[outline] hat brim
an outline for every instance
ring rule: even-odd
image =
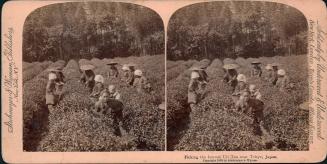
[[[84,65],[80,66],[80,69],[83,70],[91,70],[95,68],[95,66],[91,65]]]
[[[54,67],[47,69],[48,71],[53,72],[59,72],[63,70],[63,68],[61,67]]]
[[[251,62],[251,64],[255,65],[256,64],[260,64],[262,63],[257,61],[255,62]]]
[[[199,67],[192,67],[188,70],[195,71],[199,71],[204,69],[200,67]]]
[[[107,63],[107,65],[117,65],[119,63],[115,62],[110,62],[112,63]]]
[[[48,69],[47,70],[47,71],[52,72],[58,72],[59,70],[55,68],[50,68]]]
[[[137,65],[133,63],[130,64],[126,64],[127,67],[135,67]]]
[[[271,66],[274,67],[279,66],[279,64],[277,63],[272,63]]]
[[[222,67],[225,69],[235,69],[239,68],[239,65],[235,64],[227,64]]]

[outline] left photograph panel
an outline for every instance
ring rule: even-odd
[[[164,26],[161,17],[151,9],[142,6],[129,3],[109,2],[70,2],[44,6],[33,11],[25,20],[23,32],[23,145],[23,151],[42,152],[127,151],[165,151],[165,83]]]

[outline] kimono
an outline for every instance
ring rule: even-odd
[[[134,77],[135,79],[134,75],[134,71],[130,70],[132,71],[127,71],[127,72],[126,76],[127,74],[126,83],[129,85],[133,85],[134,81]]]
[[[115,91],[114,93],[109,93],[109,98],[112,99],[120,100],[121,97],[119,92]]]
[[[205,70],[200,70],[202,71],[198,71],[198,72],[200,76],[199,81],[203,81],[207,83],[208,81],[208,76]]]
[[[55,105],[56,101],[55,103],[56,99],[56,93],[55,95],[56,90],[56,86],[54,81],[53,80],[49,80],[46,87],[46,105]]]
[[[64,79],[65,77],[61,71],[57,71],[59,72],[56,72],[57,79],[55,80],[57,84],[58,83],[64,83]]]
[[[273,70],[267,70],[266,77],[265,75],[265,80],[269,81],[271,84],[272,82],[270,82],[273,77],[274,75],[272,74],[274,74]]]
[[[94,82],[95,75],[93,71],[91,70],[86,70],[86,72],[85,70],[80,78],[81,82],[83,82],[89,90],[89,92],[92,92],[93,90],[94,84],[95,86],[95,80]]]
[[[235,104],[239,101],[240,95],[242,95],[243,92],[248,91],[248,87],[247,83],[243,82],[238,82],[236,87],[235,88],[233,93],[232,96],[233,101]]]
[[[151,88],[150,83],[148,83],[147,79],[143,76],[139,77],[138,77],[134,79],[133,85],[137,90],[138,92],[147,91]]]
[[[108,78],[112,77],[113,78],[117,78],[119,73],[117,68],[115,67],[110,67],[108,73]]]
[[[282,76],[284,77],[279,77],[276,83],[276,87],[277,87],[281,90],[288,89],[290,81],[288,76]]]
[[[200,76],[199,80],[200,84],[200,88],[202,93],[206,92],[205,91],[206,86],[209,81],[208,80],[208,76],[206,72],[204,71],[206,70],[200,70],[202,71],[198,71],[198,72]]]
[[[247,113],[249,112],[251,116],[253,119],[253,124],[256,125],[260,123],[263,119],[263,117],[264,103],[261,101],[256,99],[250,98],[249,97],[248,101],[243,100],[245,99],[240,99],[236,105],[236,108],[241,111]]]
[[[277,70],[274,70],[272,74],[271,79],[269,80],[271,84],[276,85],[276,83],[278,79],[278,77]]]
[[[109,105],[108,105],[107,101],[103,100],[98,100],[95,104],[95,109],[96,113],[105,114],[107,114],[109,109]]]
[[[253,127],[253,133],[256,135],[261,135],[262,131],[261,130],[260,124],[263,120],[264,116],[263,112],[264,110],[264,103],[262,101],[255,99],[250,98],[248,101],[248,106],[250,110],[251,114],[251,116],[253,119],[252,125]]]
[[[261,93],[257,90],[253,92],[250,92],[251,98],[259,100],[263,99],[262,98],[262,97]]]
[[[234,69],[230,70],[228,70],[226,71],[224,76],[223,79],[226,83],[227,81],[232,87],[234,92],[236,86],[238,82],[237,79],[237,75],[238,75],[236,70]]]
[[[90,96],[91,98],[94,102],[98,100],[100,96],[100,92],[101,94],[104,89],[104,85],[100,82],[97,82],[94,87]]]
[[[252,67],[251,73],[251,77],[261,77],[262,73],[262,71],[261,67],[254,67],[253,69]]]
[[[56,86],[56,93],[59,95],[61,95],[63,87],[63,85],[65,82],[64,83],[64,78],[65,78],[62,72],[60,71],[58,72],[56,72],[57,79],[55,80]]]
[[[198,100],[198,93],[200,86],[199,86],[200,84],[198,79],[191,79],[188,87],[188,103],[191,104],[197,104]]]

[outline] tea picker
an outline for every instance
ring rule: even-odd
[[[124,71],[123,75],[123,79],[122,80],[128,85],[132,86],[134,82],[134,76],[135,66],[137,65],[130,63],[132,64],[124,64],[122,68],[123,72]]]
[[[194,106],[198,103],[199,99],[199,94],[200,84],[199,80],[200,76],[198,72],[191,72],[191,79],[189,83],[188,90],[188,104],[189,104],[191,109],[193,110]]]
[[[91,109],[92,113],[96,115],[98,117],[106,119],[107,118],[111,118],[113,121],[113,125],[117,133],[117,135],[122,135],[120,134],[124,133],[122,126],[123,122],[123,110],[124,106],[122,102],[118,100],[110,98],[110,94],[107,90],[103,90],[105,91],[101,92],[99,99]]]
[[[95,85],[91,94],[90,93],[90,97],[92,101],[93,102],[95,103],[99,98],[100,94],[104,89],[104,79],[102,75],[96,75],[94,79],[95,83]]]
[[[50,72],[55,74],[56,76],[56,78],[54,82],[55,82],[56,94],[59,95],[58,101],[59,100],[61,100],[63,91],[63,85],[65,84],[64,79],[65,78],[62,71],[63,68],[61,67],[54,67],[56,68],[51,68],[47,70],[50,71]]]
[[[108,80],[110,78],[117,78],[119,74],[118,70],[116,66],[118,63],[116,62],[110,62],[106,64],[109,65],[109,71],[107,72],[107,76]]]
[[[85,87],[87,87],[90,93],[93,91],[93,88],[95,84],[94,77],[95,79],[95,72],[94,74],[93,69],[96,67],[94,66],[89,64],[87,65],[83,65],[79,68],[83,71],[81,78],[80,76],[80,82],[84,83]]]
[[[237,85],[237,78],[238,74],[236,70],[238,67],[239,69],[239,65],[232,63],[230,64],[225,64],[223,67],[223,68],[225,71],[224,78],[223,76],[223,81],[227,83],[232,87],[234,93],[235,88]]]
[[[139,92],[150,92],[151,90],[151,85],[148,81],[146,77],[145,77],[143,73],[140,69],[136,69],[138,70],[135,70],[134,74],[134,78],[133,87],[135,87],[138,93]]]
[[[251,72],[251,77],[261,77],[262,73],[262,70],[260,66],[261,62],[257,60],[252,62],[251,61],[252,67],[253,65]]]
[[[57,77],[56,74],[51,72],[50,74],[49,72],[49,79],[47,83],[46,90],[46,97],[45,95],[46,100],[46,104],[48,108],[49,112],[50,111],[52,110],[54,105],[57,103],[56,98],[56,93],[55,95],[56,87],[55,81]]]
[[[206,72],[205,71],[206,66],[202,66],[200,67],[192,67],[189,69],[193,72],[190,73],[196,72],[195,73],[199,74],[199,79],[198,77],[199,85],[199,98],[202,99],[204,98],[205,93],[205,89],[208,82],[208,76]]]

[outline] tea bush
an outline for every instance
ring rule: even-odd
[[[66,77],[66,82],[63,89],[63,94],[62,98],[52,111],[49,111],[48,115],[43,116],[49,119],[43,122],[47,127],[39,130],[41,134],[39,138],[33,145],[33,149],[40,151],[53,151],[57,152],[66,151],[124,151],[147,150],[164,150],[165,136],[165,111],[158,108],[158,105],[164,101],[164,55],[157,55],[149,57],[139,57],[107,59],[100,60],[96,59],[89,60],[81,59],[78,63],[72,59],[62,71]],[[96,67],[96,74],[103,74],[106,78],[107,67],[106,63],[111,60],[114,60],[120,63],[124,62],[128,63],[135,62],[138,68],[142,69],[152,84],[154,91],[148,94],[144,93],[137,93],[135,89],[124,84],[119,78],[115,79],[106,79],[106,88],[108,84],[115,84],[121,95],[124,105],[123,116],[124,114],[123,128],[127,131],[120,136],[116,135],[116,128],[111,117],[98,117],[89,112],[92,105],[88,97],[88,92],[84,85],[78,82],[81,73],[79,70],[79,64],[94,64]],[[39,101],[44,104],[44,98]],[[45,96],[39,93],[40,97]],[[42,108],[47,109],[43,104]],[[45,83],[48,79],[44,79]],[[121,74],[120,65],[119,70]]]
[[[32,79],[24,83],[23,84],[23,138],[24,150],[29,150],[34,149],[35,145],[40,139],[40,133],[46,131],[46,127],[44,123],[45,122],[45,118],[47,114],[45,104],[45,94],[46,86],[48,79],[48,70],[43,70],[42,72]],[[54,67],[65,64],[61,61],[57,61],[48,67]]]
[[[286,92],[282,92],[267,82],[260,78],[249,77],[251,67],[250,63],[257,59],[253,58],[246,59],[240,58],[235,60],[231,59],[224,59],[223,63],[231,63],[236,62],[241,66],[237,71],[246,74],[249,84],[256,84],[263,96],[263,101],[265,104],[263,126],[267,132],[260,136],[254,135],[252,127],[252,119],[247,115],[232,111],[231,87],[221,81],[223,73],[221,66],[222,62],[216,58],[206,70],[211,80],[207,86],[207,92],[205,98],[199,102],[191,112],[187,108],[187,89],[188,79],[183,82],[177,79],[172,80],[167,84],[168,94],[167,92],[168,106],[167,110],[168,138],[168,150],[195,151],[221,151],[225,150],[230,151],[236,151],[244,150],[248,151],[259,150],[308,150],[308,122],[309,120],[308,111],[300,110],[298,106],[308,99],[307,64],[306,56],[289,56],[284,57],[260,58],[259,60],[264,64],[275,62],[280,63],[280,68],[285,69],[294,86],[293,90]],[[177,111],[188,111],[181,119],[188,120],[185,125],[180,125],[181,120],[176,119]],[[186,127],[182,131],[180,126]],[[178,129],[180,134],[176,135]],[[266,73],[263,67],[263,74]]]

